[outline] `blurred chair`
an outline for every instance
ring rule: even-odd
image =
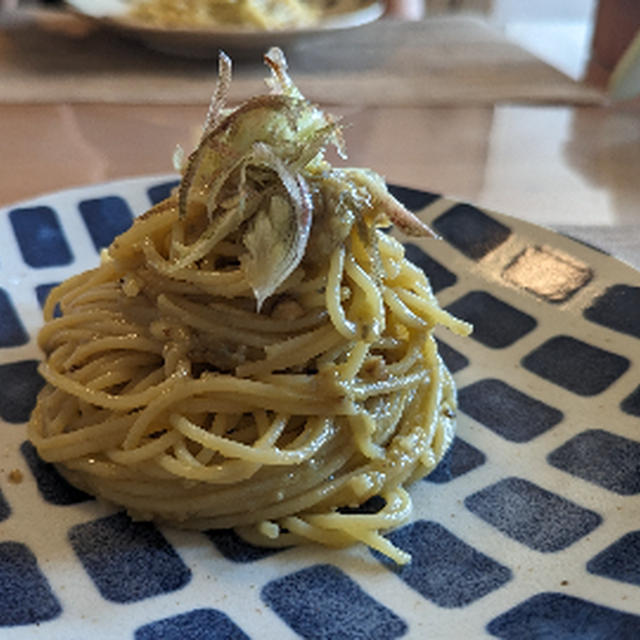
[[[587,74],[587,80],[599,86],[608,86],[610,77],[640,31],[640,2],[636,0],[600,0],[597,7],[592,44],[591,57]],[[635,64],[640,64],[636,58]]]
[[[414,20],[418,20],[424,17],[425,13],[425,0],[387,0],[387,11],[388,15],[395,16],[405,19]]]

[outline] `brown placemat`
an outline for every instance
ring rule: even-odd
[[[595,104],[602,101],[602,93],[571,79],[507,39],[478,19],[454,18],[431,18],[417,23],[383,19],[369,25],[346,31],[328,33],[292,45],[286,50],[294,78],[308,98],[324,104],[384,106],[485,105],[507,102],[574,104]],[[157,52],[108,29],[84,21],[70,14],[38,11],[0,22],[0,103],[37,102],[178,103],[207,103],[215,77],[215,60],[188,59]],[[262,89],[265,72],[258,50],[249,59],[245,49],[240,60],[236,60],[232,100],[240,100]]]

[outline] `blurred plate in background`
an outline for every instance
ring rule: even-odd
[[[75,12],[116,31],[126,37],[136,39],[152,49],[176,55],[199,58],[217,57],[220,48],[235,53],[263,51],[272,46],[286,46],[328,31],[347,30],[370,23],[380,18],[384,12],[384,3],[380,1],[364,0],[338,0],[327,2],[321,18],[315,25],[297,28],[267,31],[254,28],[218,25],[190,27],[168,28],[145,23],[128,15],[130,4],[123,0],[67,0],[67,5]]]

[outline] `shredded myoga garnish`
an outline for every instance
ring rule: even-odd
[[[188,158],[181,160],[182,180],[172,195],[142,216],[103,253],[100,267],[71,278],[53,290],[46,303],[39,343],[46,357],[39,370],[46,381],[29,424],[29,436],[43,459],[53,463],[72,484],[125,508],[132,517],[192,529],[233,528],[245,539],[257,545],[288,545],[312,541],[339,548],[361,541],[402,564],[410,558],[382,534],[411,518],[411,499],[405,487],[430,472],[446,452],[454,435],[456,399],[452,377],[439,357],[433,331],[437,324],[466,335],[471,328],[439,307],[425,274],[405,259],[403,246],[383,229],[393,223],[407,235],[428,236],[431,230],[389,194],[382,178],[370,170],[334,167],[323,157],[330,144],[343,153],[340,123],[307,101],[290,80],[282,53],[274,47],[264,58],[271,71],[269,94],[255,96],[231,111],[224,106],[231,79],[231,61],[221,54],[219,79],[199,145]],[[381,509],[358,509],[373,498]]]

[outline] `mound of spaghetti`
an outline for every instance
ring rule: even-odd
[[[429,235],[429,229],[389,194],[381,177],[368,170],[332,167],[324,156],[329,144],[343,149],[338,123],[304,99],[289,79],[281,52],[274,48],[264,57],[272,72],[269,94],[255,97],[232,111],[224,109],[231,74],[229,58],[220,57],[220,76],[200,144],[182,165],[183,177],[174,194],[141,217],[103,253],[101,266],[65,281],[49,295],[39,342],[47,358],[39,369],[46,381],[29,424],[29,436],[43,459],[54,463],[71,484],[126,508],[132,518],[154,520],[192,529],[235,528],[244,538],[259,544],[285,545],[312,540],[336,547],[361,541],[402,563],[409,558],[381,534],[410,518],[411,502],[405,486],[433,470],[453,438],[456,404],[453,380],[440,358],[432,332],[437,323],[463,334],[470,328],[440,309],[424,274],[404,258],[403,246],[383,229],[393,222],[408,234]]]
[[[318,4],[305,0],[133,0],[129,13],[132,17],[155,26],[170,28],[190,28],[218,26],[249,27],[264,30],[272,30],[301,27],[311,25],[319,19],[320,13]]]

